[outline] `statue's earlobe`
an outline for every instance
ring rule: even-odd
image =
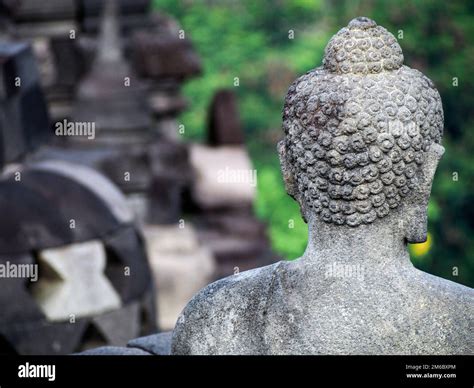
[[[284,141],[285,140],[281,140],[277,146],[279,156],[280,164],[286,191],[300,206],[301,215],[304,221],[307,223],[308,217],[307,218],[306,204],[302,201],[300,201],[300,195],[297,190],[296,183],[294,177],[293,172],[289,165],[287,158],[286,151],[286,147]]]
[[[416,187],[411,196],[410,200],[406,205],[404,209],[404,219],[406,220],[405,231],[405,238],[408,243],[421,243],[426,241],[427,237],[427,213],[432,184],[434,176],[438,163],[444,152],[444,147],[437,143],[433,143],[430,148],[425,154],[425,159],[423,165],[420,170]]]
[[[296,200],[296,189],[293,175],[288,163],[286,153],[286,147],[283,139],[277,143],[279,144],[277,146],[279,156],[280,164],[281,169],[286,190],[289,195]]]

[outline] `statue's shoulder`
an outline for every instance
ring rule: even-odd
[[[470,336],[474,322],[474,289],[465,286],[455,282],[426,273],[418,270],[417,279],[413,279],[416,283],[416,285],[410,294],[413,299],[413,304],[417,309],[413,312],[413,316],[422,316],[426,322],[430,322],[429,328],[433,330],[432,336],[437,333],[437,340],[446,342],[443,348],[443,353],[453,353],[462,354],[466,353],[473,354],[472,344],[465,340]]]
[[[268,294],[278,269],[284,262],[279,262],[271,265],[239,273],[217,281],[207,286],[197,293],[186,306],[179,318],[173,333],[172,354],[200,354],[251,353],[261,346],[256,345],[263,338],[258,334],[262,332],[263,315],[268,298]],[[254,333],[250,337],[249,333]]]
[[[427,273],[423,271],[417,270],[417,282],[421,288],[425,291],[426,294],[430,294],[436,300],[441,300],[459,307],[462,309],[466,306],[471,305],[472,308],[474,300],[474,289],[452,281]]]

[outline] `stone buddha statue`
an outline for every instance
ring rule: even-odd
[[[337,33],[328,43],[322,65],[301,76],[289,88],[283,111],[284,138],[277,144],[287,193],[300,204],[302,215],[309,226],[309,243],[301,258],[247,271],[218,281],[201,290],[189,303],[178,320],[172,338],[171,354],[473,354],[472,330],[474,311],[474,293],[472,289],[418,270],[411,263],[406,244],[424,242],[427,237],[427,206],[434,174],[442,153],[443,111],[440,97],[432,82],[420,72],[403,65],[402,50],[393,35],[370,19],[359,16]]]

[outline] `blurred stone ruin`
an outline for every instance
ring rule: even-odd
[[[0,43],[0,67],[1,93],[0,113],[1,151],[3,172],[0,179],[0,210],[3,216],[0,226],[0,253],[1,281],[0,305],[2,309],[0,320],[0,352],[24,354],[63,354],[86,349],[93,346],[123,344],[132,336],[154,332],[156,328],[155,307],[155,294],[144,243],[124,196],[108,178],[90,168],[61,160],[34,161],[31,157],[37,148],[51,139],[49,118],[32,51],[28,43]]]
[[[179,133],[179,115],[189,103],[181,93],[181,85],[202,72],[200,58],[176,21],[167,15],[151,11],[150,0],[50,0],[44,3],[33,0],[0,0],[0,161],[3,171],[0,182],[0,205],[4,222],[0,227],[0,264],[38,264],[39,274],[36,283],[24,278],[1,278],[0,306],[5,310],[0,319],[0,353],[37,354],[67,354],[98,346],[123,346],[132,338],[172,329],[181,310],[197,291],[215,279],[276,261],[278,257],[271,250],[264,225],[253,213],[257,176],[246,149],[235,96],[231,90],[218,90],[210,106],[207,127],[207,144],[183,142]]]
[[[217,277],[221,278],[231,274],[272,263],[276,260],[276,254],[270,250],[266,234],[266,226],[253,215],[253,203],[256,194],[257,176],[244,143],[244,137],[240,122],[236,96],[231,90],[223,89],[217,91],[211,103],[208,118],[207,144],[190,144],[190,162],[196,174],[187,205],[194,206],[194,221],[201,241],[210,248],[215,257],[218,267]]]

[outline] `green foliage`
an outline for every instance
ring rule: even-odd
[[[313,21],[320,15],[321,3],[313,0],[279,1],[269,6],[269,2],[248,0],[215,2],[211,1],[179,2],[172,0],[157,0],[155,8],[169,13],[178,19],[187,36],[191,39],[203,61],[204,71],[202,76],[186,84],[184,93],[190,101],[190,109],[182,115],[181,122],[185,125],[186,137],[195,140],[203,139],[206,120],[207,108],[215,91],[220,88],[233,88],[238,95],[242,119],[253,159],[258,172],[258,193],[255,207],[257,215],[268,222],[270,238],[275,250],[288,259],[299,257],[305,249],[307,238],[307,228],[301,217],[298,206],[285,192],[275,151],[275,143],[280,134],[282,103],[288,87],[297,76],[307,71],[320,61],[329,35],[323,28],[315,28]],[[239,87],[234,87],[235,76],[239,81]],[[290,29],[294,34],[294,39],[290,39]]]
[[[271,239],[276,250],[286,257],[293,258],[301,255],[304,249],[307,231],[295,202],[285,194],[276,156],[275,145],[280,133],[282,103],[288,87],[297,76],[320,64],[328,38],[354,17],[364,15],[384,26],[398,38],[404,52],[406,64],[425,73],[434,81],[442,96],[445,113],[445,140],[446,153],[441,162],[433,186],[433,193],[429,209],[429,229],[432,236],[431,250],[421,257],[414,257],[414,264],[424,270],[469,285],[474,285],[474,214],[472,203],[474,199],[474,165],[472,155],[474,143],[474,122],[472,109],[474,105],[473,78],[469,73],[474,62],[474,50],[471,41],[474,34],[474,3],[457,0],[446,2],[436,0],[370,1],[336,0],[331,1],[297,0],[266,1],[262,0],[219,1],[213,0],[155,0],[155,7],[176,17],[202,57],[204,65],[204,76],[188,83],[183,91],[190,101],[190,108],[181,118],[188,138],[201,139],[205,128],[207,108],[214,92],[221,87],[234,88],[239,98],[243,123],[254,162],[257,167],[259,180],[256,210],[258,215],[269,222]],[[296,221],[293,229],[288,228],[289,219]],[[239,78],[239,87],[234,87],[234,78]],[[453,276],[453,267],[458,268],[458,276]],[[294,32],[294,39],[290,39],[290,31]],[[455,77],[459,86],[453,86]],[[453,181],[456,172],[459,179]]]
[[[297,203],[288,197],[282,184],[282,177],[280,171],[272,165],[262,166],[257,165],[259,190],[257,195],[256,208],[257,215],[263,219],[267,220],[271,239],[272,245],[276,251],[284,254],[287,259],[291,259],[298,258],[305,249],[307,241],[307,226],[301,218],[300,211]]]

